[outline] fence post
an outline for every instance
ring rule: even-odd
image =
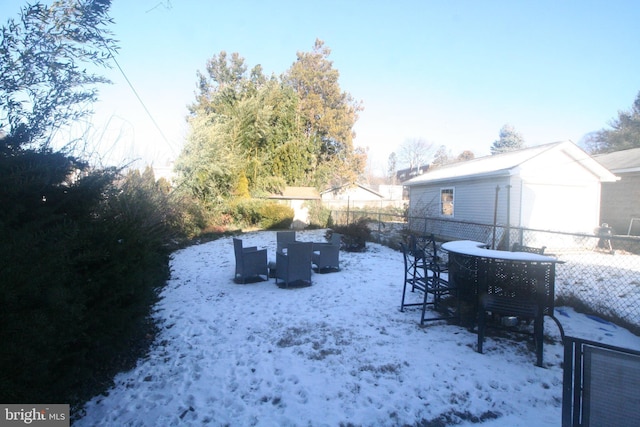
[[[510,206],[510,193],[511,185],[507,185],[506,187],[507,191],[507,202],[506,223],[507,221],[506,228],[506,249],[510,251]]]
[[[499,186],[496,186],[496,190],[494,208],[494,213],[493,230],[492,249],[496,249],[496,241],[495,243],[496,237],[497,216],[498,200],[498,196],[500,188]]]
[[[347,203],[347,212],[346,225],[349,225],[350,209],[350,196],[348,196]]]

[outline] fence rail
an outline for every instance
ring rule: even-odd
[[[527,229],[527,228],[449,220],[440,218],[408,216],[389,213],[354,210],[350,211],[332,211],[331,215],[335,224],[346,224],[366,218],[372,231],[373,240],[396,249],[408,234],[435,234],[439,240],[445,241],[465,239],[484,242],[493,248],[507,250],[516,242],[526,246],[545,247],[545,253],[558,257],[563,263],[558,265],[556,271],[556,305],[570,306],[580,311],[588,312],[626,328],[640,336],[640,236],[618,236],[600,232],[589,234],[570,233],[558,231]]]

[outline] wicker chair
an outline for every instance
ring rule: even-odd
[[[257,250],[257,247],[243,247],[242,239],[233,238],[236,265],[235,270],[235,276],[234,281],[244,283],[249,279],[255,279],[262,280],[261,276],[265,276],[264,280],[268,280],[267,253],[266,249]]]
[[[332,271],[340,271],[339,260],[339,256],[342,238],[342,235],[334,232],[331,237],[331,241],[326,243],[313,243],[312,264],[316,266],[316,271],[320,273]]]
[[[286,246],[290,243],[296,242],[296,231],[279,231],[276,233],[277,247],[277,252],[283,252]]]
[[[291,284],[311,286],[311,267],[313,243],[309,242],[297,242],[286,245],[286,252],[276,252],[276,265],[275,280],[277,285],[280,278],[284,283],[284,287],[289,287]]]

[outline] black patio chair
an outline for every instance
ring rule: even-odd
[[[234,280],[237,282],[245,283],[250,279],[262,280],[261,276],[265,276],[264,280],[268,280],[267,249],[259,249],[256,247],[243,247],[243,243],[241,239],[233,238],[236,265],[235,268],[235,275]]]
[[[545,313],[553,318],[553,301],[549,301],[553,296],[554,275],[555,269],[553,263],[540,263],[522,262],[511,260],[491,259],[487,258],[482,261],[483,270],[479,279],[479,297],[478,318],[477,351],[483,354],[483,344],[487,327],[507,329],[512,332],[533,336],[536,350],[536,366],[542,366],[543,358],[543,325]],[[488,322],[489,314],[497,321],[492,323]],[[533,321],[533,332],[529,329]]]
[[[422,307],[420,324],[422,325],[427,321],[443,320],[456,318],[459,313],[459,306],[454,314],[450,314],[447,308],[443,306],[443,297],[448,296],[455,296],[456,290],[454,286],[441,276],[437,265],[431,261],[431,257],[418,245],[414,243],[410,243],[412,249],[410,249],[401,242],[401,248],[403,253],[404,267],[404,276],[403,291],[400,311],[404,311],[404,307],[418,306]],[[422,302],[412,303],[406,303],[408,287],[413,292],[417,290],[423,293],[423,297]],[[441,315],[433,317],[426,317],[426,308],[431,305],[435,311],[444,311],[445,313]]]
[[[539,247],[535,247],[523,245],[521,243],[517,242],[513,244],[511,251],[514,252],[524,252],[538,254],[543,255],[545,251],[546,247],[546,246]]]
[[[426,253],[428,257],[427,259],[430,266],[436,271],[440,274],[448,272],[448,257],[446,252],[440,250],[440,247],[433,234],[432,234],[423,239],[424,243],[422,244]]]

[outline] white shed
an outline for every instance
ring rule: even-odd
[[[496,224],[536,229],[573,232],[593,232],[599,223],[601,182],[615,182],[616,177],[572,142],[566,141],[542,145],[506,153],[484,157],[431,169],[426,173],[404,183],[409,188],[410,216],[431,217],[486,224],[493,224],[495,218]]]
[[[360,208],[390,206],[402,207],[402,186],[380,186],[379,191],[362,184],[357,184],[345,185],[325,190],[320,195],[323,205],[330,209],[341,209],[351,207]]]

